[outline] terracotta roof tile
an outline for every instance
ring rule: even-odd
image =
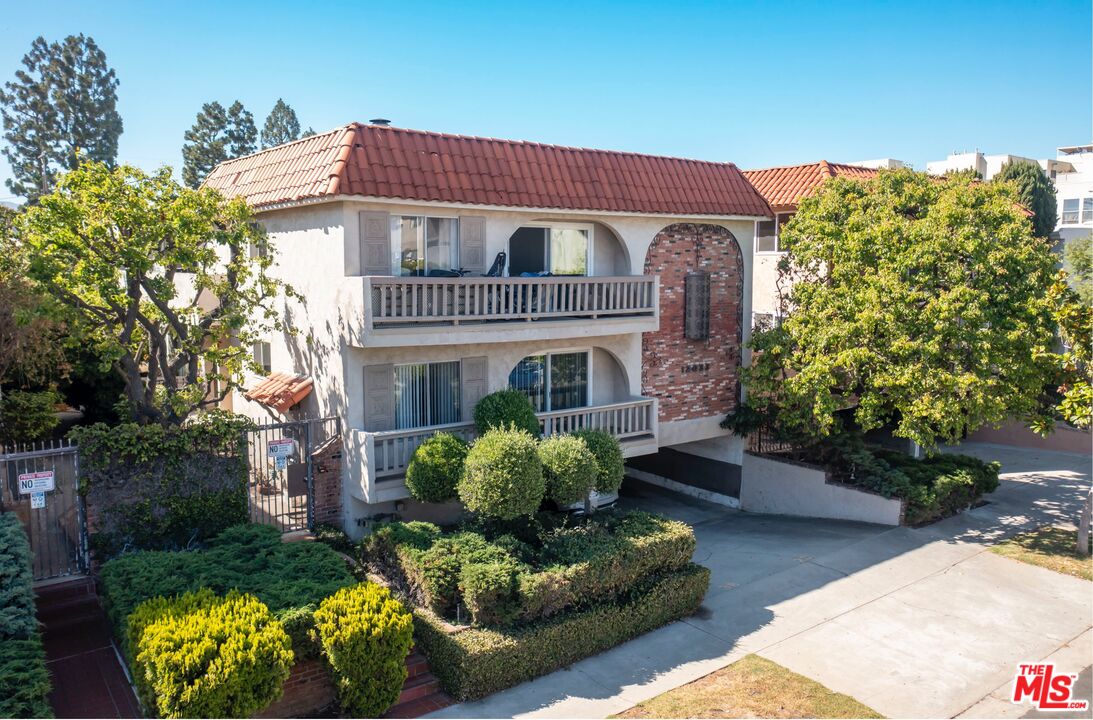
[[[356,123],[218,165],[204,183],[230,196],[240,196],[256,207],[339,195],[576,210],[633,212],[641,214],[769,216],[771,210],[734,164],[711,162],[476,137],[460,136]]]
[[[813,163],[756,170],[747,170],[742,173],[774,210],[795,209],[800,200],[815,193],[826,179],[837,176],[864,179],[870,179],[877,176],[877,169],[822,161]]]
[[[294,375],[278,372],[272,372],[244,394],[246,398],[265,405],[283,413],[302,400],[311,392],[313,385],[313,380],[305,376]]]

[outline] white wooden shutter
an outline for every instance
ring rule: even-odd
[[[479,356],[462,359],[460,378],[462,394],[461,399],[463,421],[468,422],[473,420],[473,412],[475,405],[488,393],[488,356]]]
[[[363,211],[359,213],[360,225],[360,266],[362,275],[391,275],[392,260],[391,255],[389,214],[381,212]]]
[[[365,431],[374,432],[394,429],[395,423],[395,406],[394,373],[392,364],[364,366],[364,399]]]
[[[472,273],[483,274],[487,271],[485,217],[475,216],[461,216],[459,229],[460,257],[459,261],[461,268]]]

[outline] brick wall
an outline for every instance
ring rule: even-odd
[[[738,397],[743,281],[743,263],[740,248],[731,233],[723,227],[702,224],[676,224],[665,228],[656,236],[646,256],[644,273],[660,275],[660,330],[644,334],[642,342],[642,394],[659,398],[659,420],[665,422],[725,414],[734,409]],[[710,272],[710,313],[709,338],[705,340],[685,339],[684,278],[691,272]]]
[[[312,453],[314,512],[314,523],[326,523],[342,527],[342,499],[341,495],[343,444],[341,436],[336,435],[324,443]]]
[[[335,689],[329,673],[321,661],[317,659],[305,659],[294,664],[288,678],[284,683],[282,697],[255,715],[256,718],[276,718],[313,717],[332,705],[335,700]]]

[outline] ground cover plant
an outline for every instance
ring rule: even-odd
[[[995,545],[990,550],[996,554],[1087,580],[1093,580],[1093,555],[1080,553],[1077,548],[1077,533],[1075,529],[1069,528],[1046,526],[1014,537]]]
[[[48,700],[50,682],[35,612],[30,546],[19,519],[15,513],[0,513],[0,717],[53,717]]]
[[[371,570],[385,577],[413,606],[417,639],[446,690],[459,698],[479,697],[553,670],[695,611],[708,588],[708,570],[689,562],[696,546],[693,531],[688,525],[644,512],[609,511],[580,518],[552,512],[514,520],[478,519],[448,530],[426,522],[391,523],[379,529],[361,543],[361,561]],[[472,626],[452,633],[454,624]]]

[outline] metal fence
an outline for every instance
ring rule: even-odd
[[[251,521],[275,526],[283,533],[311,529],[314,524],[313,464],[312,457],[315,450],[340,431],[338,417],[328,417],[295,421],[264,424],[246,432],[245,445],[249,471],[248,495]]]
[[[0,509],[17,514],[25,529],[30,542],[34,580],[43,580],[87,572],[89,564],[85,509],[83,499],[78,492],[78,454],[76,445],[65,440],[6,449],[0,447]]]

